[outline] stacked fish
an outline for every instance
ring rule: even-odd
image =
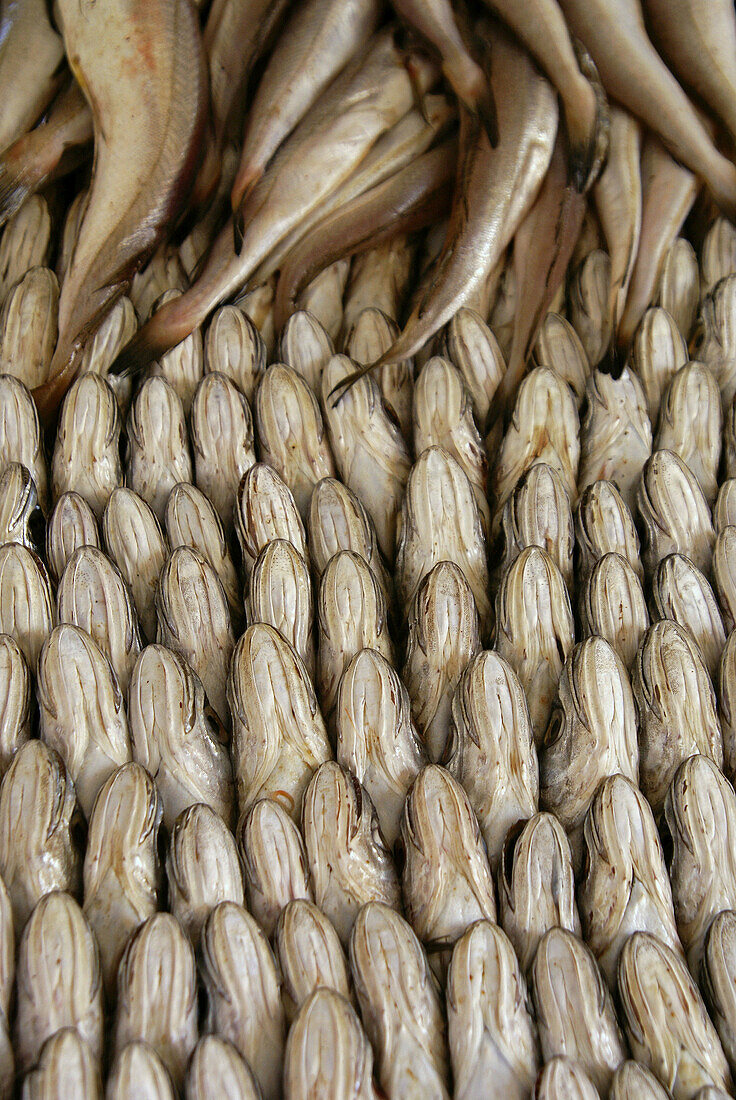
[[[376,0],[106,0],[58,0],[54,22],[45,0],[18,0],[0,12],[0,87],[8,91],[0,124],[0,297],[0,1096],[25,1100],[487,1100],[712,1100],[736,1094],[736,283],[736,168],[727,154],[736,131],[736,11],[723,0],[507,0],[454,11],[445,0],[394,0],[396,23]]]

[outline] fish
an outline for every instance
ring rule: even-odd
[[[319,223],[299,241],[282,266],[275,298],[275,325],[278,330],[293,311],[300,292],[319,272],[343,256],[360,253],[401,233],[413,232],[434,223],[450,206],[453,173],[457,146],[455,140],[448,140],[415,160],[395,174],[338,209]]]
[[[133,0],[117,3],[92,0],[60,0],[59,7],[66,51],[73,71],[92,108],[95,133],[95,163],[89,200],[60,297],[59,310],[59,338],[47,381],[33,391],[42,418],[51,418],[77,371],[84,342],[116,299],[127,291],[133,273],[148,259],[171,226],[194,179],[204,131],[207,99],[206,73],[196,15],[188,0],[167,3]]]
[[[391,0],[398,16],[438,50],[441,57],[443,74],[459,100],[469,112],[477,114],[493,147],[498,143],[498,122],[494,98],[486,73],[472,55],[459,28],[450,0]]]
[[[64,70],[64,42],[50,20],[50,4],[45,0],[12,0],[3,4],[0,16],[0,88],[2,92],[2,117],[0,121],[0,149],[4,150],[34,124],[56,93]]]
[[[398,339],[376,363],[365,365],[341,381],[337,391],[342,392],[369,370],[411,357],[465,304],[494,268],[535,199],[551,160],[558,122],[557,100],[551,85],[539,73],[530,57],[500,28],[494,33],[491,45],[494,60],[491,80],[499,117],[499,142],[494,150],[478,121],[461,106],[460,119],[460,147],[454,196],[446,238],[431,279],[425,282],[420,296]]]
[[[673,156],[705,182],[718,205],[728,212],[736,211],[736,166],[718,151],[696,110],[675,78],[658,55],[646,33],[640,0],[559,0],[571,30],[584,44],[590,53],[610,96],[638,117],[658,135]]]
[[[607,148],[607,123],[604,94],[590,63],[580,65],[580,49],[576,49],[557,0],[525,0],[524,4],[516,0],[485,0],[486,4],[509,26],[528,50],[560,94],[570,146],[570,178],[578,191],[586,191],[597,175]]]
[[[678,79],[695,91],[726,126],[732,138],[736,137],[736,17],[733,4],[727,0],[643,0],[644,14],[653,42]]]
[[[4,224],[23,204],[28,197],[35,193],[51,180],[67,173],[84,161],[93,136],[93,124],[92,113],[77,82],[72,82],[56,99],[47,115],[36,128],[21,136],[7,148],[0,159],[0,225]]]
[[[198,280],[189,291],[157,312],[117,358],[113,373],[133,373],[187,336],[219,304],[241,288],[281,239],[303,220],[318,203],[349,177],[381,135],[394,126],[412,105],[413,86],[394,38],[396,28],[388,27],[374,38],[364,54],[336,79],[289,138],[240,211],[245,229],[240,255],[234,250],[233,225],[228,221],[215,242]],[[417,54],[413,56],[414,79],[423,92],[429,89],[440,73],[437,65]]]
[[[270,58],[249,109],[240,161],[231,192],[232,211],[237,211],[258,180],[281,143],[304,116],[319,96],[374,32],[381,14],[382,0],[308,0],[304,4],[296,5]]]

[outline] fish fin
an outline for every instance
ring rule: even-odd
[[[375,362],[362,365],[335,385],[328,395],[328,400],[334,397],[333,406],[335,408],[342,398],[353,385],[373,370],[379,368],[385,364],[391,354],[391,348]]]
[[[580,193],[588,191],[598,177],[607,158],[610,133],[610,112],[607,96],[596,67],[585,47],[578,39],[573,38],[573,45],[581,73],[592,87],[596,102],[596,108],[592,131],[580,120],[566,117],[569,146],[570,181]]]
[[[108,370],[109,374],[128,378],[132,378],[139,375],[167,349],[160,347],[155,339],[151,337],[149,329],[150,321],[140,329],[120,351]]]
[[[32,193],[34,189],[23,170],[17,171],[10,168],[6,160],[0,164],[0,226],[4,225],[17,211]]]

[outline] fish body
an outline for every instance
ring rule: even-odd
[[[59,72],[63,64],[64,46],[61,37],[53,28],[49,19],[49,6],[45,0],[6,0],[0,8],[0,91],[2,98],[2,114],[0,118],[0,149],[4,149],[34,124],[59,87]]]

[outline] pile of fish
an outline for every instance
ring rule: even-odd
[[[22,1100],[710,1100],[736,1095],[736,277],[736,12],[730,0],[393,0],[55,0],[0,4],[0,850],[0,1097]]]

